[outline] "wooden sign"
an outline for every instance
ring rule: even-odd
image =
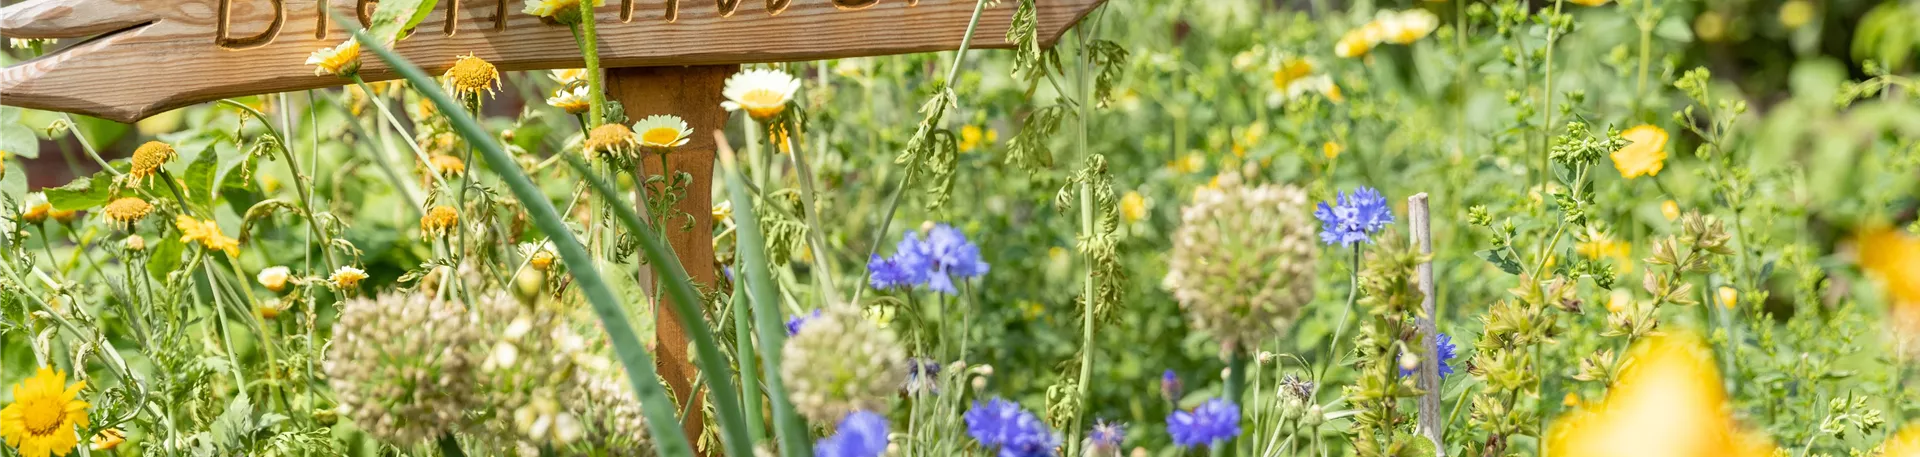
[[[356,13],[366,23],[373,0],[33,0],[0,10],[0,34],[10,38],[94,38],[69,48],[0,70],[0,103],[12,106],[70,112],[129,122],[172,109],[222,98],[344,85],[338,76],[316,76],[305,60],[313,50],[338,44],[349,35],[323,8],[343,14]],[[959,47],[976,2],[972,0],[610,0],[597,11],[601,58],[606,68],[774,62],[951,50]],[[473,53],[506,71],[583,67],[579,49],[567,28],[522,12],[521,0],[441,0],[424,22],[397,46],[401,53],[430,72],[444,71],[458,55]],[[1037,5],[1041,39],[1049,45],[1102,0],[1041,0]],[[1004,37],[1018,2],[1009,1],[984,13],[971,46],[978,48],[1008,47]],[[369,81],[398,78],[376,59],[367,56],[360,74]]]

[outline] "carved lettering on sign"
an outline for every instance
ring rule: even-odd
[[[216,28],[216,45],[228,49],[245,49],[263,46],[272,42],[276,38],[286,19],[286,12],[284,0],[268,0],[274,9],[274,17],[267,29],[254,36],[242,38],[233,38],[231,34],[232,4],[233,0],[219,0]]]
[[[879,3],[879,0],[832,0],[832,3],[838,8],[844,10],[855,10],[867,8]]]
[[[767,0],[766,10],[770,16],[779,14],[785,11],[791,4],[791,0]]]

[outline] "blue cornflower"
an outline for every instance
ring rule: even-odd
[[[889,257],[871,256],[869,260],[870,285],[876,289],[907,288],[924,285],[930,289],[951,295],[958,294],[953,278],[968,279],[978,277],[988,272],[990,266],[982,260],[978,246],[967,240],[962,231],[945,224],[938,224],[928,231],[924,241],[918,232],[908,232],[896,246],[895,253]]]
[[[821,316],[821,310],[816,309],[807,314],[795,316],[789,319],[786,325],[787,329],[787,333],[789,337],[795,336],[802,327],[810,320]]]
[[[1087,446],[1089,456],[1113,457],[1119,455],[1120,447],[1125,439],[1125,424],[1111,423],[1103,419],[1097,421],[1089,434]]]
[[[1171,369],[1167,369],[1163,373],[1160,383],[1160,390],[1164,398],[1170,402],[1178,403],[1183,394],[1182,383],[1175,371]]]
[[[995,455],[999,457],[1053,457],[1059,439],[1047,425],[1031,413],[1024,410],[1018,404],[996,397],[983,404],[977,401],[963,416],[969,436],[973,437],[983,448],[996,451]]]
[[[1240,408],[1229,400],[1219,398],[1209,400],[1191,411],[1176,411],[1167,418],[1167,430],[1177,445],[1187,447],[1210,445],[1232,439],[1241,433],[1240,420]]]
[[[1362,185],[1350,194],[1342,193],[1338,195],[1334,205],[1330,205],[1326,202],[1320,202],[1313,215],[1322,222],[1321,240],[1328,245],[1339,244],[1343,246],[1350,246],[1356,242],[1371,242],[1370,234],[1379,231],[1394,221],[1391,210],[1387,207],[1386,200],[1378,190]]]
[[[1456,356],[1457,348],[1448,334],[1440,333],[1433,338],[1435,342],[1436,351],[1438,355],[1439,367],[1438,371],[1441,377],[1446,377],[1454,372],[1448,361]],[[1416,372],[1418,368],[1410,370],[1403,367],[1400,371],[1401,376],[1410,376]]]
[[[925,256],[930,262],[929,288],[952,295],[958,293],[953,282],[954,277],[965,279],[982,276],[989,271],[989,265],[981,260],[978,246],[968,240],[961,231],[945,224],[938,224],[928,232],[925,247]]]
[[[834,434],[817,441],[814,451],[815,457],[880,457],[888,448],[888,422],[883,416],[869,411],[859,410],[849,414],[840,421]]]

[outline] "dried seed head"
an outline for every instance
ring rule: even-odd
[[[477,97],[481,92],[486,92],[490,97],[499,82],[499,73],[493,65],[480,58],[470,54],[458,57],[455,63],[444,75],[447,87],[457,95]]]
[[[610,123],[602,125],[591,130],[583,144],[583,148],[589,156],[600,158],[625,157],[629,156],[635,147],[639,144],[632,129],[623,124],[615,123]]]
[[[884,411],[889,400],[897,396],[907,374],[905,355],[892,332],[866,319],[859,310],[846,306],[831,306],[819,316],[808,320],[786,344],[782,351],[786,360],[781,374],[799,412],[817,423],[830,423],[856,410]]]
[[[459,220],[459,213],[452,207],[442,205],[433,207],[420,221],[420,225],[423,232],[432,236],[447,236],[453,233],[458,226]]]
[[[137,197],[124,197],[115,200],[106,205],[102,211],[116,226],[126,230],[131,230],[134,225],[152,212],[154,206]]]
[[[323,366],[342,409],[361,429],[382,440],[402,447],[421,443],[463,427],[467,412],[480,405],[478,394],[480,357],[476,350],[483,338],[478,325],[460,303],[436,300],[425,294],[389,294],[374,299],[360,298],[345,301],[333,330],[333,338]]]
[[[1243,186],[1236,175],[1223,175],[1218,187],[1198,189],[1193,202],[1182,210],[1183,225],[1174,233],[1169,272],[1162,283],[1182,305],[1194,326],[1210,333],[1225,347],[1260,341],[1283,329],[1313,294],[1316,251],[1315,224],[1305,191],[1289,186],[1266,185],[1254,187]]]
[[[162,166],[178,155],[171,145],[158,141],[149,141],[136,149],[131,160],[132,167],[125,176],[137,185],[143,185],[160,172]]]

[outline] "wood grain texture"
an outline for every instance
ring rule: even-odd
[[[319,20],[320,0],[231,0],[228,39],[243,42],[280,24],[270,41],[240,50],[217,45],[221,0],[33,0],[0,9],[0,34],[12,38],[76,38],[97,35],[85,43],[0,70],[0,104],[70,112],[129,122],[171,109],[222,98],[344,85],[345,80],[335,76],[316,76],[305,60],[312,51],[340,43],[347,35],[339,21]],[[611,0],[597,9],[603,65],[607,68],[776,62],[937,51],[957,48],[965,33],[975,0],[885,0],[861,9],[843,9],[830,0],[793,0],[778,14],[770,15],[763,1],[740,1],[732,15],[723,17],[714,0],[680,0],[675,20],[666,21],[669,0],[636,0],[630,21],[622,21],[622,0]],[[442,1],[412,35],[397,46],[401,54],[431,72],[445,71],[457,56],[473,53],[505,71],[583,67],[578,49],[567,29],[521,12],[523,2],[510,0]],[[1040,37],[1049,45],[1102,0],[1048,0],[1039,2]],[[1007,2],[984,12],[972,45],[977,48],[1009,47],[1004,37],[1017,3]],[[398,78],[387,66],[369,57],[360,74],[370,81]],[[323,0],[330,10],[352,17],[358,0]],[[495,22],[501,1],[509,2],[505,23]],[[448,29],[448,4],[456,3],[458,20]]]
[[[675,205],[675,213],[691,216],[692,224],[687,226],[671,221],[665,224],[666,237],[682,266],[700,289],[711,290],[717,279],[712,241],[712,181],[717,145],[713,137],[702,133],[724,128],[729,115],[720,105],[720,94],[726,78],[739,70],[738,64],[684,67],[646,67],[613,69],[608,72],[607,91],[610,99],[618,101],[633,122],[655,113],[680,116],[695,133],[687,143],[668,156],[669,173],[686,172],[693,178],[685,190],[685,197]],[[656,365],[661,377],[668,382],[682,411],[688,411],[681,424],[690,441],[697,442],[704,424],[704,409],[695,395],[697,370],[689,354],[689,335],[671,306],[661,306],[656,309]],[[640,170],[647,175],[661,175],[657,159],[649,153]],[[694,304],[697,310],[705,304]]]

